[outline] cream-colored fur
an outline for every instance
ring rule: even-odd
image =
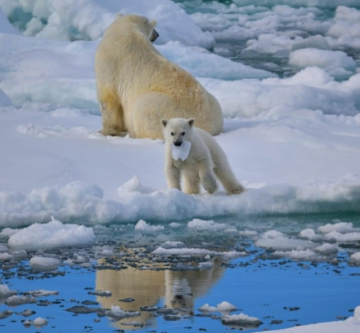
[[[217,190],[217,186],[216,177],[217,177],[229,194],[238,194],[244,191],[243,187],[235,178],[225,154],[213,137],[201,129],[193,127],[194,119],[175,118],[168,121],[163,119],[162,123],[164,128],[165,152],[165,172],[169,188],[176,188],[181,190],[181,176],[183,176],[184,186],[184,192],[190,194],[195,194],[200,192],[200,184],[204,187],[207,192],[212,193]],[[172,157],[172,144],[181,146],[184,141],[189,141],[192,145],[188,156],[183,162],[181,159],[175,160]]]
[[[199,127],[213,135],[220,133],[223,127],[223,118],[220,106],[216,99],[202,87],[200,83],[187,72],[163,57],[153,46],[150,41],[156,22],[141,16],[131,15],[124,16],[118,15],[114,22],[110,25],[97,49],[95,59],[95,70],[98,100],[101,106],[103,126],[102,133],[106,135],[119,135],[123,132],[128,132],[133,138],[162,138],[161,119],[179,117],[195,119]]]

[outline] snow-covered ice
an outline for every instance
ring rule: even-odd
[[[9,237],[8,243],[11,248],[20,249],[37,249],[56,248],[70,246],[81,246],[90,244],[95,241],[95,236],[92,228],[86,227],[81,225],[69,224],[64,224],[56,220],[52,216],[52,219],[49,223],[41,224],[36,223],[26,228],[19,230]]]
[[[35,256],[31,258],[29,262],[30,266],[33,270],[42,271],[51,271],[55,270],[61,265],[61,261],[60,260],[56,258],[48,257]]]

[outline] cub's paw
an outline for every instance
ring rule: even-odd
[[[216,181],[207,181],[207,182],[203,184],[204,189],[209,193],[211,194],[215,192],[216,190],[217,192],[217,185]]]
[[[227,191],[229,195],[232,195],[239,194],[245,191],[245,189],[242,185],[238,184],[237,185],[232,187],[227,190],[229,191]]]

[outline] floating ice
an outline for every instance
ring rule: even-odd
[[[296,255],[296,251],[294,252],[284,252],[284,250],[307,249],[312,248],[316,245],[309,241],[291,238],[284,234],[275,230],[271,230],[264,233],[255,243],[256,246],[278,250],[281,250],[277,254],[280,256],[286,256],[287,253],[290,256]],[[305,252],[301,254],[310,256],[310,252]]]
[[[228,258],[234,258],[242,256],[246,256],[248,254],[245,252],[239,252],[235,251],[221,252],[211,251],[206,249],[196,248],[172,248],[170,249],[164,248],[160,246],[155,250],[152,253],[156,255],[180,255],[178,256],[187,255],[199,256],[206,255],[211,255],[223,257]]]
[[[61,261],[60,260],[55,258],[45,257],[36,256],[32,258],[31,258],[29,262],[30,266],[33,270],[42,271],[51,271],[55,270],[61,265]]]
[[[10,237],[8,243],[11,248],[31,249],[52,248],[71,246],[80,246],[90,244],[94,242],[95,236],[92,228],[86,227],[81,225],[69,224],[64,224],[52,218],[51,222],[44,224],[40,224],[36,223],[26,228],[20,230]]]
[[[7,298],[5,302],[6,305],[11,306],[17,306],[25,304],[29,304],[36,303],[36,298],[32,297],[24,296],[12,296],[8,298]]]
[[[191,147],[191,142],[185,140],[181,146],[176,146],[173,144],[172,143],[171,148],[172,158],[175,160],[182,159],[180,160],[185,161],[187,158],[189,154]]]
[[[349,222],[344,222],[336,220],[337,222],[333,224],[327,224],[323,226],[318,227],[318,231],[324,234],[331,233],[329,232],[336,231],[342,233],[347,233],[356,231],[360,231],[360,230],[353,227],[353,223]]]
[[[0,285],[0,298],[8,297],[13,295],[17,293],[16,292],[15,290],[10,290],[7,285],[1,284]]]
[[[350,262],[355,264],[360,265],[360,252],[357,252],[351,255],[349,261],[350,259]],[[360,320],[360,315],[359,318]]]
[[[339,249],[336,245],[328,243],[323,243],[323,244],[315,248],[315,250],[321,254],[326,255],[332,254],[336,254],[337,253]]]
[[[142,315],[141,314],[141,313],[137,311],[134,312],[122,310],[119,306],[116,306],[112,305],[111,308],[111,310],[106,313],[107,315],[116,319],[117,320],[124,318],[134,317]]]
[[[117,12],[142,15],[158,21],[157,28],[160,34],[157,42],[164,43],[170,40],[178,40],[187,45],[198,45],[206,47],[210,47],[215,43],[211,34],[202,32],[178,6],[169,0],[155,0],[151,2],[138,0],[135,4],[132,0],[109,1],[93,0],[85,0],[79,3],[68,0],[59,1],[55,0],[37,0],[30,2],[26,2],[19,0],[1,0],[0,5],[13,24],[26,35],[47,38],[74,40],[94,40],[99,38],[114,19]]]
[[[31,296],[37,297],[41,297],[54,295],[58,295],[59,293],[58,291],[44,290],[41,289],[37,290],[29,291],[25,294],[33,295]]]
[[[245,314],[241,313],[240,314],[228,315],[223,315],[221,319],[223,324],[228,325],[234,325],[242,327],[257,327],[263,324],[258,318],[249,316]]]
[[[312,48],[308,48],[304,49],[298,50],[291,52],[289,59],[289,64],[296,66],[300,68],[304,68],[308,67],[315,66],[322,68],[333,76],[337,78],[348,78],[355,72],[357,65],[355,61],[345,53],[341,51],[337,51],[323,50]]]
[[[135,230],[144,233],[156,233],[156,232],[164,230],[164,226],[157,226],[151,225],[147,223],[143,220],[139,220],[137,224],[135,226]]]
[[[227,224],[223,223],[217,223],[211,220],[208,221],[199,219],[193,219],[192,221],[188,222],[187,226],[189,230],[196,231],[209,231],[211,232],[223,230],[228,228],[229,227]]]
[[[199,311],[210,312],[229,312],[237,310],[237,307],[230,303],[226,301],[224,301],[220,303],[215,307],[216,306],[209,306],[209,304],[205,304],[199,308]]]
[[[44,326],[48,324],[48,321],[47,320],[40,317],[36,318],[35,320],[33,320],[32,324],[36,327],[40,327]]]

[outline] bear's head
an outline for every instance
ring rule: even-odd
[[[165,142],[172,143],[176,146],[181,146],[184,141],[190,141],[192,132],[192,128],[194,123],[194,119],[175,118],[168,120],[162,120],[162,122],[164,137]]]
[[[154,42],[159,36],[159,34],[155,29],[156,24],[157,24],[156,20],[150,20],[147,18],[143,16],[135,15],[124,15],[118,12],[115,22],[118,22],[122,24],[126,24],[127,27],[133,27],[134,29],[138,29],[141,33],[145,35],[150,42]]]

